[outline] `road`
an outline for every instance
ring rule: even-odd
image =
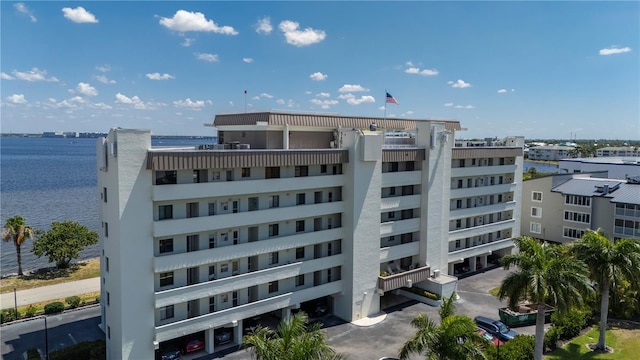
[[[87,279],[46,286],[39,287],[31,289],[17,291],[17,300],[18,306],[21,306],[50,300],[66,298],[66,297],[100,291],[100,277],[96,277]],[[0,307],[3,309],[14,307],[14,292],[4,293],[0,295]]]
[[[94,306],[47,317],[48,341],[50,352],[84,341],[91,341],[104,338],[104,333],[99,329],[100,317],[100,306]],[[24,360],[27,349],[35,346],[43,355],[45,347],[44,320],[41,316],[31,320],[0,327],[0,351],[3,360]]]

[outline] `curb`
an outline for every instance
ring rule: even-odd
[[[90,304],[71,309],[66,309],[60,313],[50,314],[42,314],[34,315],[33,317],[23,318],[9,322],[7,322],[0,324],[0,328],[1,327],[17,324],[34,320],[40,319],[44,316],[51,316],[74,312],[77,311],[94,307],[100,306],[100,303],[93,303],[95,304]]]

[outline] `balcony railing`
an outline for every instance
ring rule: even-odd
[[[429,265],[390,275],[378,277],[378,288],[385,292],[408,286],[409,283],[414,284],[427,280],[430,276],[430,267]]]

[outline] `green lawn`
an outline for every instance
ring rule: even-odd
[[[640,351],[640,327],[633,328],[613,326],[606,334],[606,340],[607,346],[612,347],[614,351],[607,354],[592,352],[587,346],[587,344],[597,343],[599,332],[596,326],[587,333],[574,339],[574,340],[553,352],[551,355],[544,357],[549,360],[581,359],[579,360],[594,359],[618,359],[623,360],[632,359],[636,359]]]
[[[56,284],[72,281],[81,280],[100,276],[100,263],[99,258],[72,264],[70,268],[61,270],[55,270],[27,275],[9,277],[1,280],[0,285],[0,293],[12,292],[14,288],[21,290]]]

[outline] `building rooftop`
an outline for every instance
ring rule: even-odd
[[[640,166],[640,157],[596,157],[592,158],[579,158],[563,159],[559,161],[566,161],[583,163],[602,164],[617,164],[632,165],[636,165]]]
[[[600,178],[594,178],[574,177],[552,188],[552,192],[559,192],[566,195],[573,195],[593,197],[604,197],[611,198],[611,202],[618,203],[640,204],[640,185],[626,180],[620,180]]]

